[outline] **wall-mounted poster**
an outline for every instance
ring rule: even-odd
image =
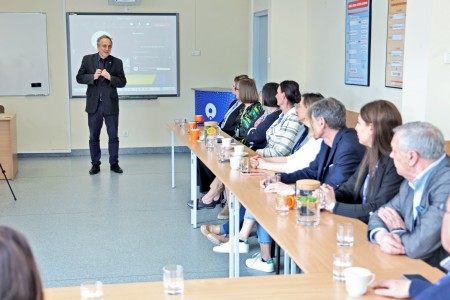
[[[345,60],[345,84],[356,85],[369,86],[370,80],[370,58],[371,14],[371,0],[346,0],[346,24],[345,43],[346,47]]]
[[[406,12],[407,0],[389,0],[388,21],[386,55],[385,82],[385,86],[389,87],[402,88],[403,84],[403,71],[404,49],[405,24],[406,18]]]

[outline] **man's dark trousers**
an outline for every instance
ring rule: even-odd
[[[109,161],[110,165],[117,164],[118,162],[119,141],[118,136],[118,114],[108,115],[104,113],[102,101],[98,101],[98,106],[96,112],[92,114],[88,113],[88,122],[90,133],[89,142],[91,161],[93,165],[100,165],[101,152],[100,145],[100,134],[104,120],[106,126],[109,139],[108,147],[109,153]]]

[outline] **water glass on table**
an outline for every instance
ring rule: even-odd
[[[249,173],[249,164],[250,166],[249,158],[245,157],[244,156],[241,160],[241,166],[240,166],[242,174],[243,173]]]
[[[275,204],[275,209],[277,214],[283,216],[284,216],[289,214],[289,210],[293,208],[295,204],[295,198],[294,191],[292,190],[282,190],[277,192]]]
[[[340,246],[353,246],[354,244],[354,227],[352,223],[338,223],[337,225],[337,229],[336,233],[337,237],[337,245]]]
[[[81,299],[82,300],[102,300],[104,295],[103,290],[103,285],[101,281],[90,281],[86,282],[83,282],[80,287]]]
[[[163,277],[164,293],[170,295],[183,294],[184,288],[184,282],[183,267],[180,265],[171,264],[171,265],[164,266],[163,271]]]
[[[345,279],[344,270],[352,266],[352,258],[351,254],[343,252],[339,253],[335,253],[333,256],[333,276],[334,280],[339,281],[345,281]]]

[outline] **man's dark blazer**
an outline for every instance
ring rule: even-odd
[[[338,131],[335,137],[331,148],[322,142],[321,148],[314,161],[312,161],[308,167],[288,174],[285,173],[281,174],[281,181],[284,183],[294,183],[300,179],[313,179],[318,180],[322,183],[327,183],[335,189],[343,183],[355,172],[365,153],[365,147],[359,143],[358,138],[354,129],[347,128],[343,128]]]
[[[236,127],[239,124],[240,114],[242,110],[243,104],[241,103],[230,115],[226,121],[222,129],[222,131],[224,131],[229,135],[232,137],[234,136]],[[227,111],[231,109],[231,108],[238,100],[236,99],[231,102]],[[222,120],[219,124],[220,128],[222,125],[225,120]]]
[[[98,57],[99,59],[98,53],[84,56],[80,68],[76,77],[78,83],[83,84],[87,84],[88,86],[86,93],[86,113],[95,113],[97,109],[99,99],[102,98],[104,111],[107,114],[119,114],[119,99],[117,89],[124,87],[127,83],[123,68],[123,64],[121,60],[113,56],[109,55],[106,59],[105,68],[111,76],[111,80],[110,81],[101,76],[96,80],[94,80],[94,73],[99,68]]]

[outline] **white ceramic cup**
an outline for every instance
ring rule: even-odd
[[[180,265],[168,265],[163,268],[163,277],[164,293],[170,295],[183,294],[184,288],[184,282],[183,267]]]
[[[367,291],[367,287],[375,281],[375,275],[369,270],[364,268],[358,267],[345,268],[344,272],[346,287],[346,289],[349,295],[354,297],[364,295]]]
[[[231,144],[232,138],[222,138],[222,146],[228,148],[226,149],[230,148]]]
[[[230,167],[234,170],[239,170],[241,166],[241,157],[239,156],[231,156],[230,159]]]
[[[242,155],[244,152],[244,145],[237,145],[235,146],[234,147],[234,151],[235,155]]]

